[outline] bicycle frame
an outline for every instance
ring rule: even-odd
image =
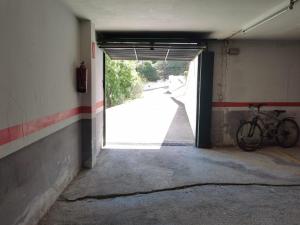
[[[251,116],[249,120],[241,120],[241,123],[236,133],[237,144],[238,144],[240,148],[246,151],[253,151],[261,147],[263,143],[264,138],[268,138],[270,140],[275,140],[278,145],[286,148],[295,146],[299,139],[299,128],[295,120],[292,117],[280,116],[287,111],[283,110],[261,111],[260,112],[260,108],[265,104],[258,103],[260,104],[250,104],[249,107],[252,112],[253,112],[254,116]]]
[[[252,135],[248,137],[252,137],[254,130],[255,125],[257,125],[261,128],[263,133],[263,137],[273,138],[276,136],[276,132],[272,132],[275,126],[276,128],[279,123],[280,123],[281,119],[278,118],[278,116],[273,115],[269,112],[263,112],[259,110],[253,110],[253,113],[256,115],[252,118],[251,122],[253,125],[250,129],[249,134],[250,135]],[[264,120],[262,117],[269,118],[270,122],[267,123],[265,118]]]

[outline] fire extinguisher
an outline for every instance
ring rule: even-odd
[[[82,93],[86,93],[87,91],[87,79],[88,71],[85,65],[84,61],[82,61],[80,67],[79,67],[76,69],[77,77],[76,76],[77,82],[77,91]]]

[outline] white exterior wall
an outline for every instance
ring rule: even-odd
[[[196,120],[197,100],[197,92],[198,72],[198,57],[197,57],[191,62],[190,63],[189,68],[186,85],[185,97],[184,101],[185,105],[185,107],[188,117],[194,136],[195,136],[196,130]]]
[[[299,87],[300,79],[300,42],[268,41],[230,41],[228,44],[221,42],[210,42],[209,49],[215,51],[214,80],[213,102],[219,102],[300,102],[300,91]],[[249,110],[247,107],[235,108],[237,107],[214,107],[213,112],[212,131],[213,143],[216,145],[231,145],[235,142],[234,137],[239,121],[243,117],[240,112]],[[289,114],[295,117],[300,124],[300,107],[268,107],[267,110],[275,108],[280,108],[287,109]],[[230,47],[240,48],[240,55],[230,55],[226,54],[226,49]]]

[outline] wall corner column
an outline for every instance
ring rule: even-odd
[[[97,80],[96,75],[97,77],[96,65],[97,67],[96,58],[97,50],[95,30],[94,24],[90,21],[84,20],[80,22],[80,57],[81,61],[84,61],[88,70],[88,88],[87,93],[81,94],[82,110],[83,108],[81,125],[82,139],[82,163],[83,167],[88,168],[93,168],[96,163],[96,158],[99,151],[100,146],[98,146],[97,138],[101,138],[96,135],[97,130],[96,123],[97,100],[96,91],[97,87],[96,82]]]

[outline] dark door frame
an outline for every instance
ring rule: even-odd
[[[122,48],[135,47],[140,44],[146,45],[146,48],[152,47],[158,44],[163,46],[159,47],[165,47],[170,45],[170,37],[172,41],[172,44],[177,43],[185,43],[184,49],[188,47],[203,49],[198,58],[198,72],[197,95],[196,118],[196,123],[195,146],[199,148],[207,148],[211,146],[211,129],[212,107],[213,78],[214,56],[214,52],[207,50],[207,43],[206,34],[200,33],[166,33],[162,32],[154,33],[156,32],[147,33],[143,32],[139,33],[117,32],[97,32],[97,40],[99,47],[104,49],[103,58],[103,88],[104,100],[103,107],[104,105],[103,120],[103,146],[106,146],[106,113],[105,90],[105,61],[105,47],[115,47]]]
[[[196,125],[195,146],[199,148],[211,148],[211,129],[212,107],[213,79],[214,56],[214,52],[210,51],[203,51],[198,57],[198,70],[197,74],[198,78],[197,87],[197,95],[196,118]],[[106,72],[105,67],[106,63],[105,52],[103,52],[103,114],[103,146],[107,145],[106,144],[106,117],[105,84],[105,80]]]
[[[198,75],[197,92],[197,96],[196,129],[195,146],[199,148],[211,148],[211,130],[212,108],[213,81],[214,54],[214,52],[206,50],[199,55],[198,60]]]
[[[106,99],[105,88],[106,72],[106,55],[104,51],[103,52],[103,82],[102,80],[103,88],[103,129],[102,146],[104,147],[106,144]]]

